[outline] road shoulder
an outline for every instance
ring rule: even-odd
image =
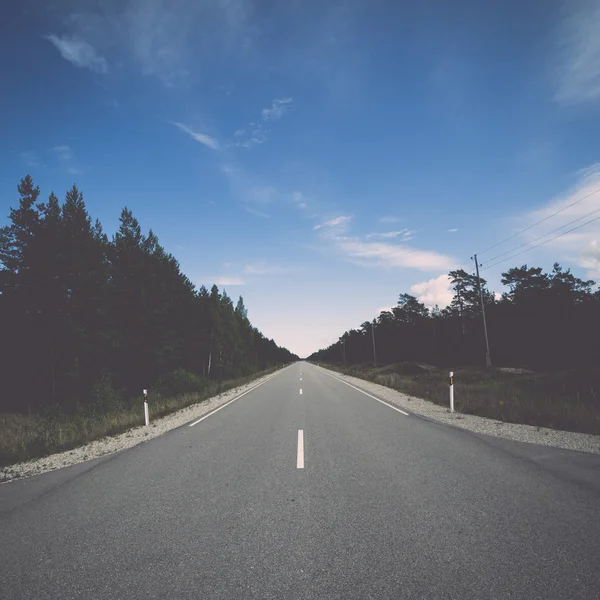
[[[355,377],[342,374],[319,366],[323,370],[330,374],[406,411],[410,414],[418,415],[437,422],[467,430],[475,433],[499,437],[515,441],[596,454],[600,454],[600,436],[573,432],[563,431],[528,425],[509,423],[478,416],[459,413],[450,413],[449,408],[438,405],[424,399],[411,396],[387,387]]]
[[[153,420],[148,427],[143,426],[132,428],[118,435],[105,437],[76,448],[37,459],[0,468],[0,485],[19,479],[52,471],[84,462],[89,461],[130,448],[188,423],[222,406],[238,396],[279,373],[284,369],[280,369],[274,373],[262,376],[248,383],[225,392],[196,404],[191,405],[159,419]]]

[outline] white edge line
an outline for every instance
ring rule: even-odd
[[[406,416],[410,414],[374,396],[347,382],[346,382],[339,378],[331,374],[324,369],[322,369],[324,373],[339,381],[364,394],[372,398],[394,410],[401,413]]]
[[[304,441],[303,430],[298,430],[298,438],[297,461],[297,469],[304,469]]]
[[[195,425],[214,414],[245,395],[250,392],[259,387],[276,376],[281,371],[279,371],[267,379],[247,390],[238,396],[227,402],[221,406],[215,409],[189,425],[190,427]]]

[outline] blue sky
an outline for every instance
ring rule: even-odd
[[[582,277],[600,278],[600,220],[567,234],[600,207],[600,115],[600,8],[597,2],[409,2],[351,1],[152,0],[24,2],[10,2],[1,22],[0,195],[2,223],[17,200],[16,184],[28,172],[46,195],[54,189],[60,196],[75,182],[82,190],[91,214],[100,219],[109,234],[115,233],[121,208],[127,204],[146,231],[151,227],[196,285],[216,283],[234,297],[243,294],[252,322],[270,337],[303,356],[336,340],[341,333],[396,303],[399,293],[412,292],[430,305],[450,300],[446,274],[478,251],[492,289],[501,292],[501,270],[525,262],[549,268],[556,259]],[[515,248],[517,253],[545,240],[543,246],[489,268],[495,256]],[[559,210],[557,214],[492,250],[482,251]],[[562,210],[588,193],[590,198]]]

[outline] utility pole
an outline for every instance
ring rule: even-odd
[[[377,365],[376,349],[374,332],[375,324],[375,318],[372,323],[371,329],[372,333],[373,352],[374,360],[374,366],[376,369]]]
[[[476,253],[474,257],[479,292],[482,312],[483,321],[485,338],[486,348],[486,367],[491,367],[491,360],[489,348],[489,344],[487,327],[485,311],[483,295],[479,272],[479,266]]]
[[[462,335],[464,338],[465,334],[465,329],[464,316],[463,305],[460,287],[458,287],[457,292],[458,297],[459,301],[459,308],[460,312],[461,326]]]

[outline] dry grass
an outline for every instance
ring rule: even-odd
[[[462,368],[454,371],[455,395],[455,409],[460,412],[487,417],[510,423],[518,423],[584,433],[600,434],[600,371],[574,371],[547,373],[522,373],[504,372],[497,369]],[[409,395],[426,399],[443,406],[449,406],[448,371],[427,371],[411,363],[402,363],[375,369],[368,365],[344,368],[338,365],[327,365],[338,371],[395,389]]]
[[[102,412],[82,411],[75,415],[62,413],[58,411],[29,415],[6,413],[0,413],[0,467],[70,449],[104,437],[121,433],[144,422],[142,400],[138,399]],[[222,382],[212,382],[201,392],[190,393],[168,398],[164,398],[150,392],[149,399],[153,419],[176,411],[184,407],[207,400],[217,394],[242,385],[276,370],[272,368],[261,372],[238,379]]]

